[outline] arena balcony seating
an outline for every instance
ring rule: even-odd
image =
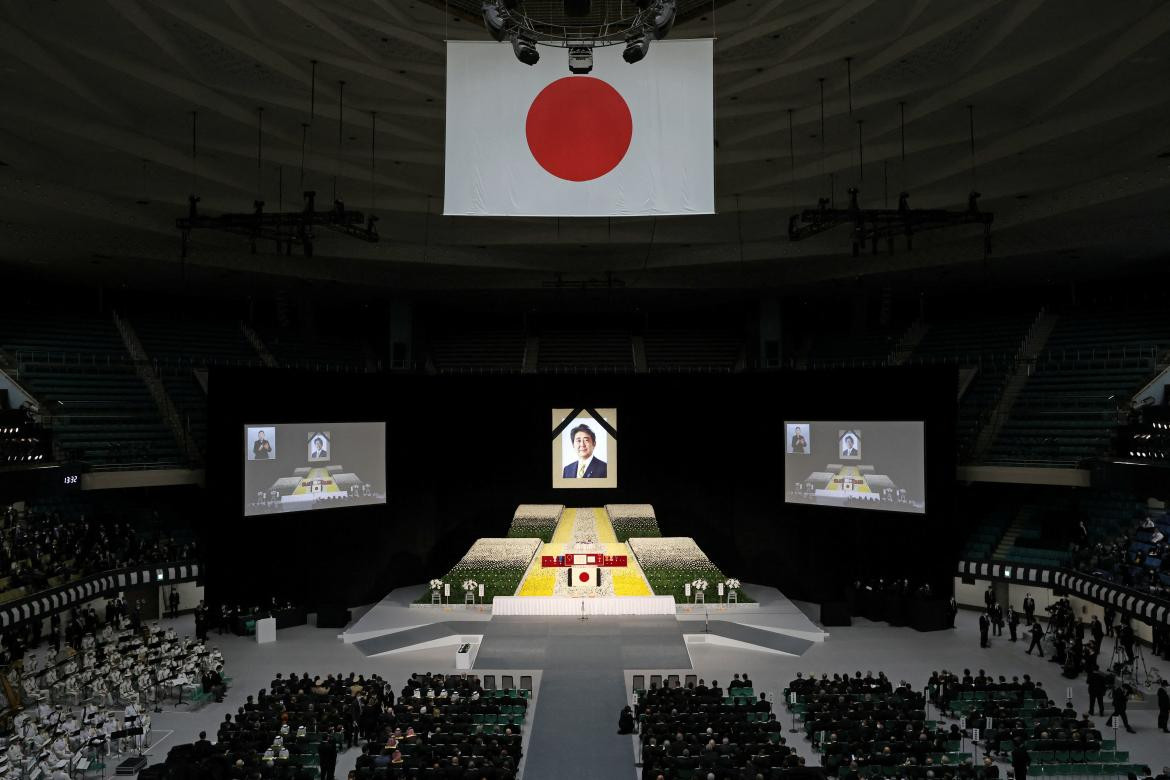
[[[458,373],[466,371],[497,373],[519,373],[524,366],[525,336],[520,327],[470,327],[464,328],[451,328],[432,333],[429,344],[430,361],[438,373]]]
[[[17,369],[19,381],[41,402],[44,422],[52,431],[60,454],[68,459],[84,460],[93,466],[134,463],[156,467],[175,465],[183,461],[172,431],[165,425],[146,386],[135,370],[112,318],[39,312],[10,311],[0,323],[0,346]]]
[[[1108,449],[1112,430],[1119,424],[1119,414],[1130,398],[1155,372],[1160,357],[1170,346],[1170,322],[1163,307],[1150,307],[1064,313],[1060,318],[987,458],[990,463],[1022,463],[1043,462],[1050,465],[1074,465],[1102,454]]]
[[[900,331],[889,329],[868,329],[862,332],[854,333],[830,332],[813,334],[813,341],[808,362],[811,368],[837,368],[887,366],[902,334]]]
[[[282,367],[307,370],[361,372],[377,366],[379,362],[372,358],[372,350],[359,331],[353,332],[347,328],[344,334],[327,334],[319,333],[310,337],[297,334],[288,329],[262,328],[257,327],[256,332],[263,344],[271,353]]]
[[[959,411],[956,435],[961,453],[969,451],[986,417],[999,401],[1005,384],[1017,360],[1030,326],[1036,316],[1035,311],[975,317],[953,316],[929,319],[929,329],[914,351],[910,362],[916,364],[945,364],[977,370],[959,402]]]
[[[192,437],[201,452],[206,452],[207,432],[207,394],[195,374],[195,370],[188,368],[177,368],[169,369],[159,368],[159,375],[165,389],[179,413],[184,430]]]
[[[45,498],[18,509],[15,504],[0,511],[0,534],[4,542],[0,547],[0,603],[7,603],[44,589],[57,587],[93,573],[139,564],[193,559],[196,554],[195,544],[179,528],[169,529],[165,536],[139,536],[129,521],[135,514],[131,507],[95,512],[94,506],[67,498]]]
[[[153,364],[160,369],[187,369],[217,365],[246,366],[263,366],[262,362],[254,347],[246,340],[238,322],[232,320],[204,318],[193,316],[160,317],[147,315],[137,316],[131,314],[128,318],[136,331],[142,345]]]
[[[654,372],[722,371],[731,372],[743,364],[743,337],[739,334],[727,331],[691,329],[648,328],[643,336],[647,371]]]
[[[580,329],[549,329],[540,334],[538,367],[543,372],[580,371],[631,372],[635,369],[631,335],[628,330],[616,329],[584,328]]]

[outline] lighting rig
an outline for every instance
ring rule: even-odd
[[[527,65],[535,65],[540,59],[539,45],[568,49],[569,70],[574,74],[588,74],[593,68],[593,50],[598,47],[624,45],[623,58],[631,64],[644,60],[652,41],[666,38],[673,26],[678,12],[678,0],[636,0],[631,4],[606,0],[483,0],[481,9],[485,26],[495,40],[511,42],[517,60]]]
[[[316,237],[315,228],[322,228],[371,243],[379,242],[376,226],[378,218],[372,215],[366,217],[361,211],[347,210],[341,200],[335,201],[332,209],[319,211],[315,208],[316,191],[305,191],[304,196],[304,209],[294,212],[264,212],[264,201],[255,200],[252,213],[230,213],[213,216],[198,214],[199,197],[192,195],[188,198],[189,208],[187,216],[175,220],[181,235],[181,257],[187,257],[190,234],[194,230],[214,230],[246,236],[251,240],[251,253],[256,254],[258,241],[275,241],[277,253],[291,254],[294,245],[299,245],[307,258],[313,256],[313,243]]]
[[[816,209],[808,209],[790,217],[788,234],[791,241],[799,241],[842,226],[851,226],[852,256],[857,257],[863,246],[871,245],[873,254],[879,253],[879,241],[886,240],[888,252],[893,253],[894,239],[899,236],[905,236],[907,250],[913,249],[913,237],[916,233],[971,224],[983,225],[984,234],[984,253],[991,254],[990,230],[995,214],[980,211],[977,204],[980,193],[972,191],[968,196],[968,204],[966,210],[922,209],[910,209],[907,192],[900,193],[898,207],[894,209],[862,209],[858,204],[858,188],[849,188],[850,204],[846,209],[829,208],[829,198],[820,198]]]

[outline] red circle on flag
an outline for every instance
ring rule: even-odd
[[[619,164],[629,149],[633,129],[631,112],[625,100],[613,86],[595,77],[571,76],[554,81],[543,89],[532,102],[526,119],[526,138],[533,157],[549,174],[570,181],[589,181],[603,176]]]
[[[579,580],[582,582],[587,582],[589,579],[589,574],[586,572],[580,572],[579,575]]]

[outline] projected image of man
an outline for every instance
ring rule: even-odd
[[[328,460],[328,452],[323,438],[319,436],[314,438],[312,446],[311,460]]]
[[[253,459],[259,460],[264,459],[270,459],[272,456],[272,449],[270,441],[267,438],[264,429],[257,432],[257,438],[253,444]]]
[[[842,441],[842,448],[841,457],[846,458],[855,458],[860,457],[859,452],[856,446],[856,439],[851,435],[847,434]]]
[[[790,441],[790,452],[794,454],[805,454],[807,450],[808,444],[807,440],[800,426],[796,426]]]
[[[596,445],[596,436],[590,427],[584,424],[579,424],[570,431],[573,450],[577,456],[577,462],[568,464],[564,467],[562,476],[566,479],[579,478],[607,478],[607,463],[593,456]]]

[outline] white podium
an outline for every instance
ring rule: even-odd
[[[474,661],[474,657],[477,649],[476,645],[468,643],[463,643],[457,648],[456,659],[456,670],[470,670]]]
[[[270,643],[276,641],[276,620],[272,617],[255,620],[255,639],[258,644]]]

